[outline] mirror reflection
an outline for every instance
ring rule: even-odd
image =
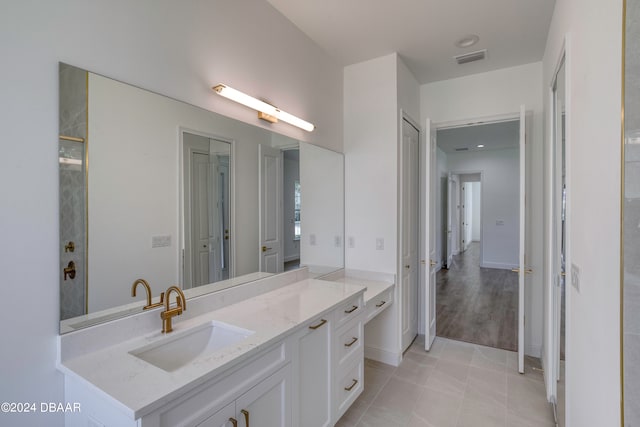
[[[343,245],[343,158],[340,154],[207,111],[191,105],[64,64],[60,64],[60,137],[59,141],[60,185],[60,312],[62,333],[141,311],[147,300],[141,289],[133,298],[131,286],[138,279],[143,279],[149,284],[155,303],[163,291],[176,283],[184,290],[187,298],[216,291],[304,265],[319,274],[343,267],[344,252]]]

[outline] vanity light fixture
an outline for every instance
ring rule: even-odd
[[[211,88],[217,93],[222,96],[244,105],[257,111],[259,118],[270,122],[275,123],[280,120],[310,132],[314,130],[315,126],[311,123],[299,118],[263,101],[246,94],[223,84],[219,84]]]
[[[481,144],[477,145],[477,148],[483,148],[486,146],[484,144]]]

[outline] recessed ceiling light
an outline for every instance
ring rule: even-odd
[[[472,46],[476,44],[479,40],[479,36],[472,34],[471,35],[467,35],[461,38],[455,42],[455,45],[460,48],[467,48]]]
[[[476,146],[478,147],[476,148],[483,148],[486,146],[482,144],[480,144]]]

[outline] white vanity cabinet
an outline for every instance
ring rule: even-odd
[[[331,329],[333,325],[334,313],[329,313],[310,322],[293,336],[297,347],[297,357],[294,357],[294,370],[296,374],[296,390],[294,394],[294,426],[299,427],[326,427],[332,425],[331,402],[332,398],[331,381],[332,364],[331,351]]]
[[[250,427],[251,423],[255,425],[269,427],[291,427],[290,391],[291,371],[289,365],[263,381],[238,398],[235,402],[227,406],[202,422],[197,427]]]
[[[363,391],[364,374],[363,370],[364,360],[364,335],[365,307],[363,298],[361,295],[342,304],[335,312],[336,320],[334,327],[332,344],[334,349],[332,353],[333,363],[333,380],[332,391],[333,420],[335,424]]]

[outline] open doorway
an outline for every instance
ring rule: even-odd
[[[518,350],[518,303],[519,291],[518,274],[511,271],[519,266],[520,222],[519,218],[520,178],[520,120],[504,121],[438,129],[436,156],[438,191],[436,198],[437,257],[436,290],[436,335],[443,337],[514,351]]]

